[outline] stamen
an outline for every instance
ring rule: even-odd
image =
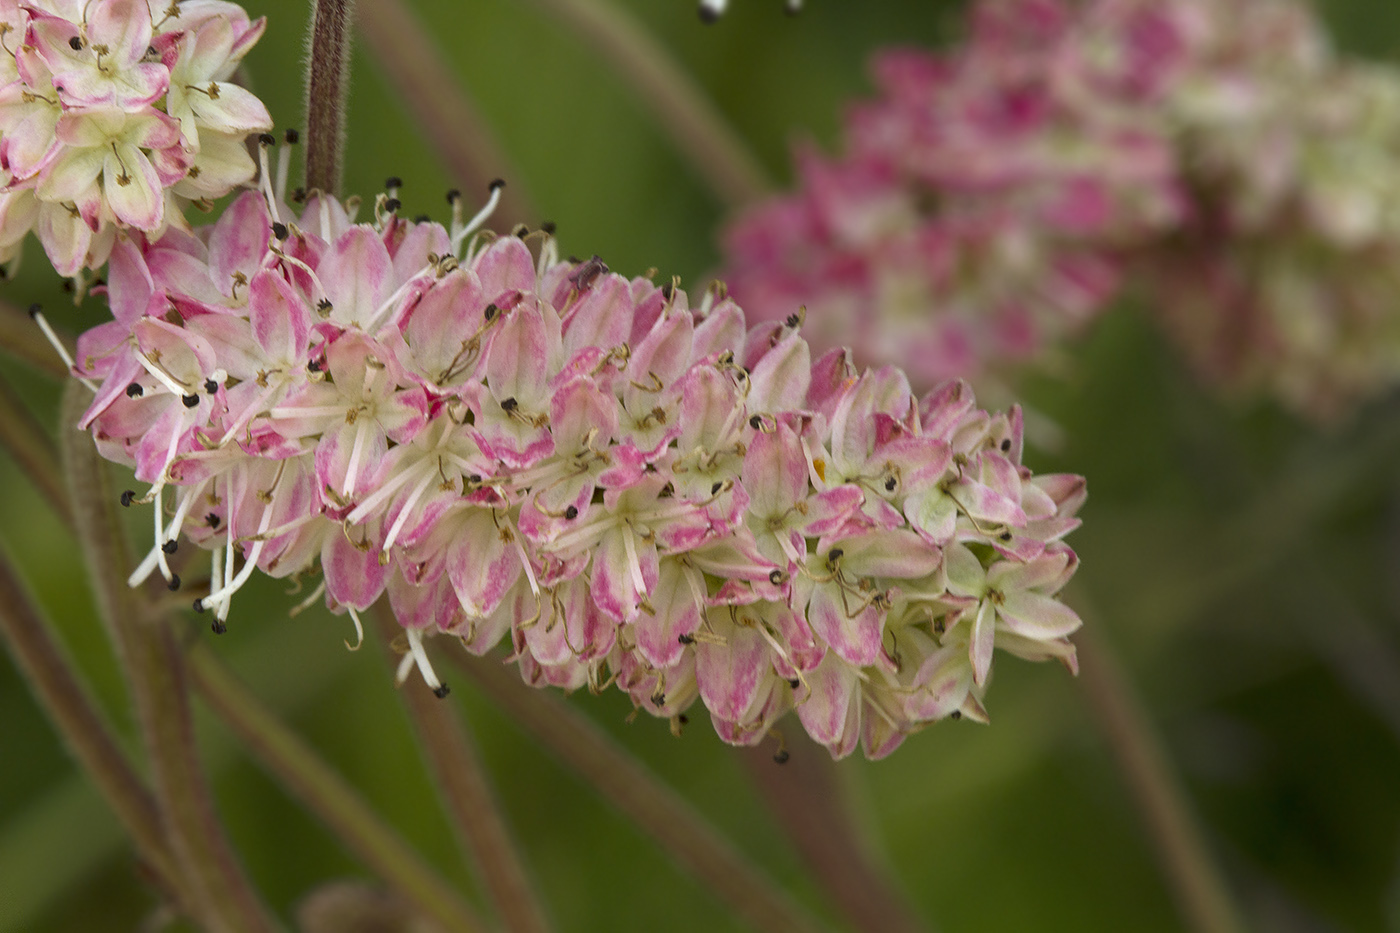
[[[277,172],[275,184],[276,196],[279,202],[285,202],[290,169],[292,148],[299,140],[299,132],[294,129],[288,129],[284,135],[285,145],[279,149]]]
[[[364,640],[364,632],[362,624],[357,612],[353,607],[345,606],[346,609],[355,627],[357,635],[357,640],[355,644],[351,645],[348,640],[344,642],[348,650],[352,651],[357,651],[362,647]]]
[[[295,617],[307,609],[314,603],[324,594],[326,587],[324,578],[313,591],[304,599],[289,611],[289,617]]]
[[[458,254],[462,242],[491,216],[500,202],[501,192],[505,186],[505,182],[499,178],[492,181],[489,187],[490,195],[486,204],[452,237],[451,245],[454,256]]]
[[[356,483],[356,475],[368,438],[369,419],[360,419],[357,424],[355,438],[350,457],[342,490],[342,497],[348,500],[353,495]]]
[[[382,553],[387,556],[398,535],[410,517],[419,499],[435,478],[434,471],[430,471],[419,481],[408,497],[390,529],[382,549]]]
[[[259,186],[267,202],[270,215],[273,223],[280,223],[281,219],[278,207],[278,199],[274,191],[268,151],[275,143],[274,137],[267,133],[262,133],[259,138],[259,163],[260,167]]]
[[[422,646],[422,632],[409,627],[406,631],[408,639],[411,657],[416,664],[424,680],[427,684],[440,699],[447,696],[449,691],[447,686],[437,676]]]
[[[42,307],[38,304],[32,304],[29,309],[30,316],[38,325],[51,345],[55,350],[71,373],[75,368],[75,362],[53,330],[42,311]],[[75,377],[87,388],[96,394],[97,386],[87,378],[80,376]]]

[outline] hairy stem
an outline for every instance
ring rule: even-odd
[[[306,162],[305,185],[308,190],[319,190],[332,195],[339,195],[342,177],[346,106],[349,89],[349,69],[351,54],[351,24],[354,14],[355,0],[314,0],[308,47],[306,90]]]
[[[926,927],[916,917],[904,894],[891,883],[888,870],[879,866],[866,835],[861,832],[830,754],[801,734],[795,741],[788,739],[784,764],[776,764],[769,748],[746,749],[740,754],[751,780],[829,898],[849,920],[853,928],[870,933],[914,933]]]
[[[168,847],[158,807],[146,784],[140,778],[58,642],[50,634],[51,626],[28,595],[8,558],[0,552],[0,634],[44,710],[136,844],[140,857],[149,865],[166,894],[179,904],[186,901],[181,878]]]
[[[478,658],[454,651],[450,655],[472,678],[475,683],[515,721],[539,740],[544,748],[586,780],[617,809],[655,839],[678,862],[756,929],[767,931],[812,931],[818,927],[758,865],[752,863],[709,825],[700,814],[590,720],[566,704],[521,682],[515,672],[492,658]]]
[[[1080,682],[1087,695],[1091,711],[1113,755],[1154,844],[1156,855],[1185,921],[1200,933],[1239,933],[1245,929],[1227,885],[1213,859],[1160,740],[1116,656],[1089,624],[1075,638],[1081,661]]]
[[[550,929],[514,842],[469,733],[446,698],[438,698],[421,682],[416,680],[403,686],[399,693],[420,741],[419,746],[459,837],[506,930],[528,933]],[[380,605],[375,612],[386,645],[402,634],[402,629]]]
[[[81,388],[70,382],[63,399],[61,445],[78,534],[90,578],[97,589],[97,600],[111,633],[132,694],[156,788],[158,802],[177,863],[183,867],[200,922],[209,930],[259,933],[276,929],[229,845],[215,809],[213,798],[198,758],[182,654],[165,619],[151,618],[137,593],[127,588],[121,569],[131,565],[102,463],[89,436],[72,428],[85,401]]]
[[[496,216],[498,229],[508,229],[519,223],[539,220],[524,185],[453,69],[414,13],[400,0],[359,0],[357,14],[361,37],[451,175],[469,193],[483,196],[494,178],[508,180]]]
[[[60,378],[66,378],[69,374],[62,361],[48,343],[35,321],[24,311],[7,302],[0,301],[0,349],[24,362],[39,371]],[[70,336],[60,333],[61,337],[71,350],[73,342]]]
[[[616,69],[628,87],[641,96],[682,157],[688,159],[695,171],[728,207],[735,208],[759,199],[770,186],[757,159],[700,88],[643,27],[608,0],[532,0],[534,4],[578,33],[593,48],[598,57]]]
[[[313,812],[368,866],[449,933],[472,933],[486,928],[453,888],[367,804],[357,791],[268,709],[227,668],[205,650],[197,649],[190,654],[190,669],[196,689],[224,723],[275,778]]]

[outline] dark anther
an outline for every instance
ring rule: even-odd
[[[259,137],[259,144],[265,146],[271,146],[275,145],[275,138],[269,133],[262,133]]]
[[[897,479],[892,476],[887,478],[884,487],[887,492],[893,492],[896,488],[898,484]]]
[[[488,190],[492,192],[502,189],[506,186],[506,182],[500,178],[496,178],[489,183]]]
[[[717,495],[723,487],[723,482],[715,482],[712,486],[711,491],[711,495]]]
[[[206,515],[205,522],[212,529],[217,529],[221,522],[221,518],[218,514],[210,512]]]
[[[696,640],[693,635],[687,634],[682,634],[678,636],[677,642],[683,645],[693,645]]]
[[[332,304],[328,298],[322,298],[317,305],[318,312],[325,314],[330,312],[332,308]]]
[[[939,635],[944,634],[946,628],[945,623],[941,618],[933,624],[934,632]]]
[[[431,221],[430,215],[426,214],[418,214],[413,219],[413,223],[418,224],[427,223]]]
[[[288,128],[284,134],[284,141],[291,146],[299,143],[299,131],[294,128]]]
[[[163,543],[161,547],[163,552],[168,555],[173,554],[177,551],[178,545],[177,541],[174,538]]]
[[[999,536],[1001,541],[1011,541],[1014,535],[1009,531],[1005,531]]]
[[[518,407],[518,401],[513,397],[508,397],[499,404],[502,410],[508,413],[514,412]]]
[[[181,580],[179,576],[173,573],[171,578],[167,584],[167,588],[171,591],[177,591],[181,585]]]
[[[954,720],[960,720],[962,716],[961,710],[955,710],[950,714],[950,718]]]
[[[484,320],[488,322],[492,321],[499,312],[499,308],[493,303],[487,305],[484,311]]]
[[[214,379],[210,378],[205,381],[204,386],[206,393],[213,395],[218,391],[219,385]]]
[[[521,223],[516,225],[512,228],[511,235],[522,240],[526,239],[530,232],[528,225]]]
[[[204,602],[202,598],[197,598],[193,600],[192,607],[196,613],[203,613],[205,610]]]
[[[798,327],[801,321],[800,316],[794,313],[794,314],[788,316],[785,321],[785,326],[789,328],[794,328]]]
[[[665,705],[666,699],[664,692],[659,691],[650,697],[650,698],[654,705],[658,707],[661,707]]]
[[[750,427],[756,430],[760,429],[762,424],[762,420],[760,416],[754,415],[749,420]]]
[[[450,687],[445,683],[443,683],[433,690],[433,692],[437,698],[442,699],[448,696],[450,692]]]
[[[780,585],[784,582],[786,575],[784,571],[775,568],[769,575],[768,578],[771,584],[776,585]]]
[[[121,504],[125,507],[130,507],[135,496],[135,492],[132,490],[126,490],[121,493],[120,500]]]
[[[844,554],[844,550],[838,547],[836,548],[832,548],[828,555],[828,561],[833,563],[839,560]]]
[[[1008,438],[1002,441],[1000,447],[1003,452],[1008,452],[1011,448],[1012,444],[1011,440]]]
[[[546,234],[552,236],[555,232],[557,228],[555,222],[551,221],[545,221],[540,225],[540,230]]]
[[[303,187],[297,187],[292,193],[291,198],[294,203],[304,203],[306,199],[307,195],[306,189]]]
[[[211,630],[216,635],[224,635],[227,631],[227,626],[223,621],[216,618],[211,622]]]
[[[313,359],[308,362],[307,367],[308,371],[315,373],[322,371],[322,365],[319,360]]]
[[[570,504],[565,510],[564,515],[566,520],[574,520],[578,515],[578,508]]]
[[[281,240],[285,240],[289,235],[289,231],[286,225],[279,222],[273,222],[271,228],[276,239]]]
[[[383,186],[387,189],[397,189],[402,187],[403,183],[401,178],[397,176],[390,176],[385,181]]]
[[[468,481],[474,484],[481,483],[483,478],[480,474],[475,473],[468,475]]]
[[[82,42],[81,38],[77,36],[72,36],[69,41],[70,48],[77,51],[82,49]]]
[[[789,686],[793,689],[798,689],[801,682],[798,678],[794,677],[787,680]]]
[[[197,394],[192,394],[188,395],[182,396],[182,402],[186,408],[195,408],[199,403],[199,398]]]
[[[38,303],[34,303],[29,306],[28,313],[31,318],[36,319],[42,311],[42,305]]]
[[[580,264],[569,277],[571,284],[580,292],[589,290],[599,276],[606,275],[609,270],[607,265],[595,254],[592,258]]]
[[[446,194],[446,200],[451,205],[461,198],[461,194],[460,190],[455,188],[450,190]]]
[[[397,198],[388,198],[385,203],[385,209],[390,213],[396,213],[401,207],[401,201]]]
[[[142,397],[144,393],[142,386],[138,383],[134,382],[128,385],[126,389],[126,394],[128,398],[135,398]]]
[[[683,726],[688,725],[689,721],[688,716],[684,714],[679,714],[677,717],[677,721]]]
[[[669,301],[673,298],[674,290],[673,282],[666,282],[660,289],[664,299]]]
[[[790,758],[790,753],[785,749],[780,749],[773,757],[774,762],[780,765],[787,763]]]

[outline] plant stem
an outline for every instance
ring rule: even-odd
[[[341,187],[345,136],[345,118],[349,87],[349,67],[351,55],[351,23],[354,13],[354,0],[313,0],[306,86],[306,163],[305,184],[308,191],[319,190],[331,195],[338,195]]]
[[[455,933],[471,933],[486,928],[455,890],[364,801],[352,786],[279,719],[222,664],[206,650],[196,649],[190,654],[190,669],[196,689],[223,722],[274,777],[313,812],[367,865],[446,930]]]
[[[508,180],[496,216],[498,229],[508,229],[521,222],[537,221],[539,216],[518,173],[514,171],[477,107],[465,91],[461,81],[414,13],[400,0],[358,0],[357,13],[360,34],[387,77],[448,170],[467,192],[484,196],[494,178]]]
[[[811,870],[823,890],[855,928],[866,933],[914,933],[926,927],[916,917],[905,896],[889,881],[889,871],[878,866],[867,837],[859,829],[835,766],[828,753],[803,735],[786,743],[787,759],[782,765],[775,763],[769,748],[744,749],[740,755],[754,785],[768,803],[768,807]]]
[[[50,635],[51,626],[28,595],[7,556],[0,551],[0,634],[48,716],[135,842],[140,855],[152,869],[168,896],[178,902],[184,901],[180,874],[173,862],[155,800],[139,776],[59,644]]]
[[[485,693],[553,755],[585,779],[617,809],[654,838],[676,860],[752,926],[767,933],[814,930],[818,927],[759,866],[752,863],[714,830],[681,796],[674,792],[589,719],[553,697],[522,683],[514,672],[492,658],[477,658],[455,650],[449,654]]]
[[[26,312],[7,302],[0,301],[0,349],[25,362],[37,370],[61,379],[70,375],[62,361],[50,346],[37,325]],[[71,337],[60,332],[59,336],[71,350],[73,345]]]
[[[100,608],[114,639],[117,656],[126,674],[156,786],[158,802],[177,863],[184,868],[200,920],[208,930],[259,933],[276,929],[240,866],[220,824],[208,784],[198,760],[183,657],[165,620],[149,616],[136,593],[128,589],[120,571],[130,563],[103,466],[88,434],[64,426],[60,439],[79,540]],[[67,385],[61,415],[65,426],[75,424],[85,399],[76,383]]]
[[[1238,933],[1245,928],[1228,888],[1211,855],[1167,755],[1120,662],[1092,625],[1086,625],[1075,637],[1081,664],[1080,680],[1092,712],[1126,783],[1154,844],[1156,855],[1185,921],[1199,933]]]
[[[58,463],[57,453],[53,441],[25,407],[23,401],[4,379],[0,377],[0,443],[10,454],[33,485],[65,525],[71,526],[72,522],[69,504]]]
[[[420,749],[456,830],[507,931],[529,933],[550,929],[514,842],[469,733],[445,698],[438,698],[417,679],[398,691],[418,736]],[[380,603],[375,612],[385,644],[391,643],[403,631]]]
[[[615,5],[604,0],[533,0],[534,4],[576,31],[584,41],[591,44],[596,55],[616,69],[628,87],[641,96],[676,148],[727,207],[735,208],[759,199],[770,186],[756,157],[699,87],[643,27]]]

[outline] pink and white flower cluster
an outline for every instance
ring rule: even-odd
[[[1325,412],[1400,378],[1400,345],[1387,322],[1400,220],[1400,75],[1393,69],[1341,61],[1330,53],[1317,20],[1293,0],[1082,0],[979,0],[965,42],[945,54],[888,50],[873,65],[880,97],[849,112],[841,157],[799,153],[800,189],[752,211],[728,231],[728,276],[736,297],[757,316],[776,319],[805,304],[814,338],[826,344],[855,339],[858,354],[902,361],[923,385],[952,376],[987,378],[1052,352],[1061,339],[1107,308],[1126,282],[1138,283],[1199,366],[1231,385],[1269,391],[1306,412]]]
[[[154,546],[133,581],[158,570],[178,587],[168,562],[178,534],[213,552],[211,592],[195,602],[222,630],[234,592],[256,572],[295,579],[319,571],[328,605],[356,615],[385,594],[408,637],[403,676],[416,664],[429,685],[445,693],[422,648],[425,636],[448,633],[479,654],[506,640],[526,682],[572,689],[617,684],[643,709],[676,722],[699,699],[724,741],[757,744],[788,710],[835,755],[884,756],[921,725],[947,717],[986,718],[981,700],[997,649],[1031,660],[1055,658],[1074,669],[1077,616],[1055,597],[1078,565],[1062,538],[1076,526],[1085,482],[1070,475],[1037,476],[1021,464],[1022,416],[981,411],[962,381],[917,398],[899,369],[857,370],[839,349],[813,359],[797,317],[754,327],[717,285],[695,306],[678,286],[618,276],[597,260],[558,262],[548,236],[477,237],[455,201],[451,226],[400,220],[394,199],[377,199],[373,223],[355,223],[336,200],[313,198],[300,214],[250,191],[209,228],[117,239],[107,280],[115,320],[82,336],[76,369],[99,389],[84,421],[107,457],[132,464],[154,503]]]
[[[0,0],[0,183],[0,265],[14,265],[27,232],[35,230],[54,268],[67,277],[105,264],[119,227],[159,234],[169,226],[184,226],[183,206],[222,196],[253,179],[257,168],[244,143],[248,133],[270,130],[271,120],[261,101],[229,80],[246,53],[262,35],[265,20],[251,20],[240,6],[219,0],[30,0]]]

